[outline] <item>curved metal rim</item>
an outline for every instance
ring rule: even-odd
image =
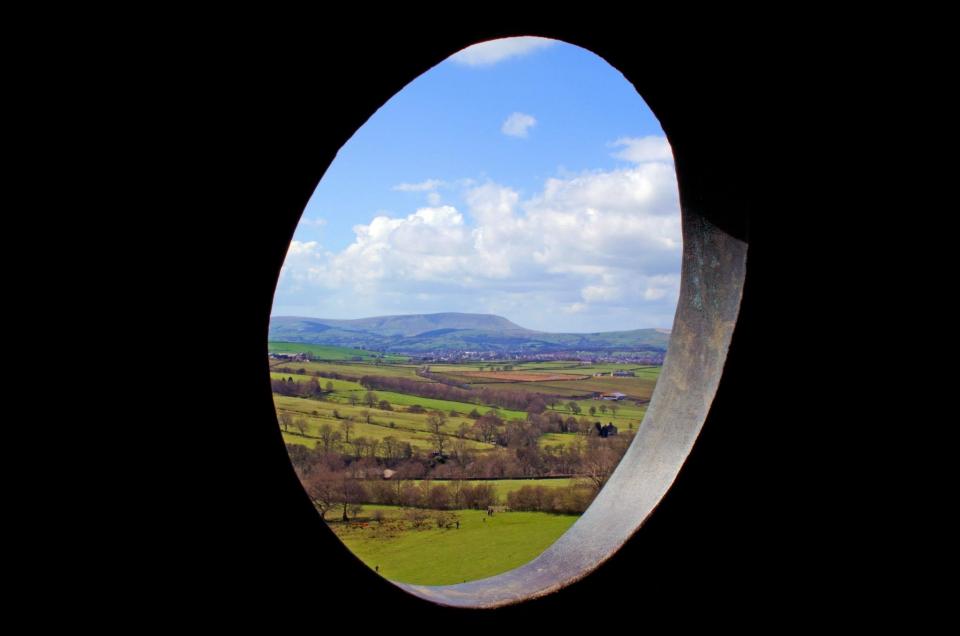
[[[611,557],[644,523],[673,483],[691,451],[705,420],[718,387],[739,310],[746,268],[747,244],[711,224],[698,210],[682,208],[684,244],[680,296],[667,356],[646,416],[625,456],[590,507],[570,529],[536,559],[514,570],[486,579],[448,586],[426,586],[390,581],[414,596],[442,605],[465,608],[495,608],[544,596],[582,579]]]

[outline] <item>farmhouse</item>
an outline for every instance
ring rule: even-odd
[[[619,370],[615,371],[610,374],[615,377],[635,377],[635,373],[632,371],[623,371]]]
[[[610,393],[600,393],[595,399],[609,400],[613,400],[617,401],[622,400],[627,397],[625,394],[618,392],[614,392]]]

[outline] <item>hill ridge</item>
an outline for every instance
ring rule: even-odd
[[[502,316],[459,312],[440,312],[429,314],[389,315],[355,319],[329,319],[295,316],[271,316],[269,340],[352,347],[371,350],[415,352],[446,350],[483,350],[532,353],[565,350],[637,350],[666,351],[670,331],[658,328],[586,333],[563,333],[536,331],[522,327]]]

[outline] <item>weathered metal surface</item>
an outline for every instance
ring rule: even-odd
[[[429,601],[448,606],[476,608],[494,608],[549,594],[586,576],[614,554],[642,525],[673,483],[700,432],[717,389],[740,306],[746,266],[747,244],[709,223],[700,212],[683,207],[683,231],[684,243],[680,297],[667,356],[644,420],[625,456],[591,506],[569,530],[536,559],[514,570],[482,580],[447,586],[425,586],[394,582],[398,587]]]

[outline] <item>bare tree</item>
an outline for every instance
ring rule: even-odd
[[[308,423],[305,417],[299,417],[294,420],[294,425],[300,433],[301,435],[305,436],[308,429]]]
[[[372,408],[376,405],[379,400],[376,394],[372,391],[367,391],[364,397],[364,401],[366,405],[370,408]]]
[[[278,420],[280,425],[284,430],[285,432],[289,432],[290,427],[293,423],[293,419],[289,412],[282,412],[278,414]]]
[[[368,445],[368,441],[366,437],[361,436],[359,437],[355,437],[350,443],[354,449],[354,457],[359,460],[361,458],[365,455]]]
[[[350,434],[354,427],[354,424],[351,417],[340,420],[341,426],[345,443],[350,443]]]
[[[480,439],[485,442],[491,442],[495,439],[498,428],[503,425],[503,421],[496,415],[490,411],[479,418],[476,422],[474,426],[479,432]]]
[[[339,432],[334,431],[332,427],[329,423],[322,423],[318,430],[318,434],[323,451],[326,453],[332,452],[336,448],[336,443],[340,438]]]
[[[438,454],[442,455],[448,437],[442,432],[442,428],[446,421],[446,417],[441,411],[433,411],[427,417],[427,425]]]
[[[335,480],[334,497],[337,506],[342,506],[342,521],[348,521],[348,512],[353,505],[362,503],[365,498],[366,494],[362,485],[360,482],[342,474]]]
[[[395,462],[399,461],[402,452],[401,447],[396,438],[392,436],[386,436],[381,441],[381,445],[384,457],[389,465]]]
[[[322,516],[338,503],[338,476],[327,468],[323,467],[314,470],[301,481],[310,499]]]
[[[590,443],[582,456],[581,469],[584,476],[597,493],[605,485],[621,457],[607,441],[596,438],[591,438]]]

